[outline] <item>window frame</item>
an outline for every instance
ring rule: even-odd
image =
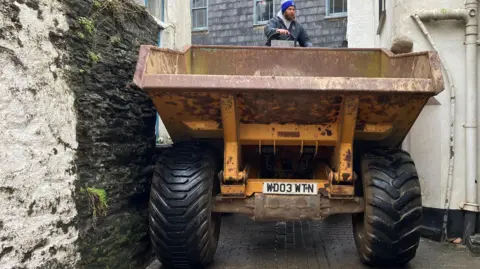
[[[191,8],[190,6],[191,11],[192,25],[192,30],[193,32],[204,31],[208,31],[209,23],[208,24],[209,19],[209,15],[208,17],[209,11],[209,5],[208,0],[205,0],[205,6],[201,7],[194,7],[193,5],[193,1],[195,0],[191,0]],[[199,27],[194,27],[194,23],[193,21],[194,17],[193,14],[195,10],[202,10],[204,9],[206,13],[205,16],[205,26]]]
[[[346,11],[344,12],[330,13],[330,1],[333,1],[331,0],[325,0],[326,13],[325,18],[340,18],[347,17],[348,15],[348,4],[347,6],[348,1],[346,0],[332,0],[335,1],[345,1],[346,7]]]
[[[145,7],[149,13],[151,15],[156,19],[161,22],[164,22],[164,18],[165,14],[164,15],[165,0],[144,0],[144,5]],[[156,16],[158,14],[154,14],[150,11],[149,4],[149,3],[154,2],[157,1],[161,12],[160,15],[160,17]]]
[[[266,1],[264,0],[254,0],[253,3],[253,25],[255,26],[259,26],[266,25],[270,19],[269,19],[265,21],[257,21],[257,3],[261,1]],[[273,4],[272,7],[272,13],[274,17],[276,14],[275,9],[276,5],[276,1],[275,0],[271,0]]]

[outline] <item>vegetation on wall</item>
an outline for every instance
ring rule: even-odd
[[[86,194],[88,197],[90,207],[92,211],[93,221],[93,225],[95,229],[95,227],[96,221],[99,216],[106,216],[108,211],[107,196],[106,192],[104,189],[100,189],[88,187],[85,189],[81,188],[81,193]]]
[[[90,46],[86,56],[89,61],[80,69],[82,73],[90,70],[89,65],[98,63],[102,59],[102,55],[98,50],[98,41],[101,37],[102,32],[98,33],[97,28],[101,28],[103,23],[109,22],[109,18],[104,17],[105,13],[109,13],[113,18],[124,18],[126,19],[133,18],[138,15],[145,14],[146,10],[143,6],[137,5],[128,0],[94,0],[91,4],[87,16],[82,16],[77,18],[76,22],[79,26],[77,31],[75,33],[76,37],[84,41]],[[110,41],[113,45],[121,43],[121,37],[118,35],[110,37]]]

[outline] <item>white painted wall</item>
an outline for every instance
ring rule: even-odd
[[[191,18],[190,1],[165,0],[165,16],[164,21],[167,25],[167,27],[162,33],[162,47],[169,48],[177,50],[184,50],[186,46],[191,45]]]
[[[374,1],[369,1],[347,0],[348,11],[347,34],[348,46],[351,48],[370,48],[375,47],[375,29],[376,25],[375,22],[375,18],[372,13],[374,8]]]
[[[446,84],[443,92],[436,97],[441,105],[426,106],[411,131],[407,147],[415,161],[421,180],[423,190],[423,204],[428,207],[443,208],[444,204],[449,160],[449,85]],[[464,1],[440,0],[386,0],[387,16],[385,24],[380,35],[376,35],[378,24],[378,1],[358,1],[349,0],[348,33],[349,47],[375,47],[390,48],[393,38],[400,36],[408,36],[414,43],[414,51],[432,50],[431,46],[416,25],[410,15],[421,9],[454,8],[464,8]],[[440,53],[446,60],[445,64],[451,71],[457,89],[456,96],[456,112],[457,116],[455,137],[456,141],[455,154],[455,169],[450,209],[459,209],[459,204],[465,200],[465,144],[463,124],[465,120],[465,100],[464,96],[465,86],[465,69],[464,65],[465,53],[463,42],[465,29],[463,23],[452,21],[443,21],[425,24],[438,47]]]
[[[38,11],[17,2],[13,3],[19,8],[19,19],[22,26],[20,31],[15,30],[0,39],[0,203],[0,252],[4,254],[0,261],[0,269],[23,268],[50,268],[47,262],[55,260],[65,268],[73,268],[78,258],[74,243],[79,235],[74,225],[62,232],[62,224],[69,224],[77,214],[73,197],[75,175],[70,174],[77,145],[75,129],[76,123],[73,93],[62,76],[64,71],[56,67],[55,58],[60,56],[65,52],[56,50],[49,40],[49,31],[68,30],[67,22],[59,2],[42,0],[38,2],[44,20],[37,18]],[[0,27],[14,27],[9,14],[0,11]],[[56,80],[52,71],[57,74]]]

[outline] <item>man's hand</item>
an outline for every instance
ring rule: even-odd
[[[282,29],[277,29],[276,32],[280,34],[286,35],[290,34],[288,30]]]

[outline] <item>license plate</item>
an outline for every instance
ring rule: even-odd
[[[299,183],[277,182],[265,182],[263,185],[263,193],[276,194],[295,194],[312,195],[316,195],[318,192],[318,188],[317,183]]]

